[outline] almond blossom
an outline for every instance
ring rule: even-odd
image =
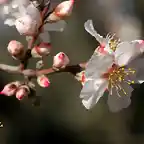
[[[97,41],[98,41],[100,45],[96,50],[98,52],[103,53],[107,54],[105,53],[110,53],[112,54],[116,48],[119,43],[120,43],[120,39],[114,39],[114,37],[115,35],[108,34],[106,37],[101,36],[94,28],[92,20],[88,20],[84,23],[84,27],[86,31],[94,37],[95,37]]]
[[[131,99],[130,99],[133,89],[130,84],[139,83],[139,77],[138,73],[140,70],[138,66],[141,65],[137,62],[139,62],[139,57],[143,54],[144,50],[144,41],[142,40],[135,40],[130,42],[124,41],[126,42],[120,42],[119,40],[115,40],[113,36],[108,39],[104,38],[97,33],[94,29],[90,22],[90,21],[84,25],[87,27],[87,31],[93,35],[100,43],[104,45],[97,48],[88,63],[86,67],[85,74],[85,81],[84,85],[80,94],[80,98],[82,98],[82,102],[84,106],[88,109],[92,108],[98,101],[103,95],[106,90],[110,91],[109,92],[108,100],[108,104],[110,111],[115,112],[120,111],[120,110],[129,106],[131,102]],[[90,27],[88,27],[88,23]],[[141,76],[144,78],[142,75]]]
[[[4,6],[3,11],[4,15],[9,16],[4,22],[4,24],[6,24],[10,26],[15,26],[18,32],[22,35],[31,36],[35,35],[38,31],[39,28],[42,24],[42,18],[41,11],[40,11],[34,6],[32,2],[23,0],[21,1],[26,2],[28,3],[24,4],[22,2],[16,3],[14,3],[15,1],[12,3],[8,5]],[[41,29],[41,31],[42,33],[47,32],[44,34],[48,35],[48,31],[63,31],[66,25],[66,22],[62,20],[60,21],[52,24],[48,23],[44,25],[43,29]]]
[[[106,90],[110,91],[109,92],[108,101],[109,109],[114,112],[118,111],[129,106],[130,102],[131,93],[133,90],[130,84],[133,84],[135,79],[135,70],[132,69],[119,64],[120,63],[115,63],[113,59],[113,56],[109,54],[105,55],[97,55],[97,53],[94,53],[92,57],[88,63],[85,73],[85,78],[86,76],[85,82],[80,94],[80,98],[82,98],[82,102],[84,106],[88,109],[92,108],[98,101],[103,95]]]

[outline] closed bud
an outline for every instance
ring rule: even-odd
[[[49,79],[44,75],[41,75],[37,77],[37,82],[40,86],[45,88],[48,87],[49,87],[50,83]]]
[[[68,57],[65,53],[61,52],[59,52],[55,57],[54,55],[53,62],[53,67],[58,68],[63,68],[68,65],[70,61]]]
[[[18,100],[22,100],[22,99],[30,94],[30,90],[28,86],[27,85],[23,85],[21,86],[20,86],[16,92],[16,97]]]
[[[8,51],[12,56],[13,57],[16,59],[20,59],[24,57],[25,52],[23,44],[15,40],[13,40],[9,42],[8,47],[7,46]]]
[[[38,27],[37,23],[34,19],[33,20],[31,16],[27,15],[21,17],[17,19],[16,18],[15,25],[15,26],[18,32],[22,35],[30,36],[34,36],[37,32],[38,31]]]
[[[49,15],[48,20],[50,22],[55,22],[66,18],[66,17],[70,16],[71,12],[72,12],[74,0],[67,0],[69,1],[65,1],[61,3],[55,8],[54,12]]]
[[[44,57],[42,56],[46,56],[50,53],[51,45],[50,43],[42,43],[34,47],[31,51],[31,53],[32,57],[39,58]]]
[[[22,84],[18,81],[14,82],[13,82],[6,85],[5,86],[1,92],[0,93],[1,94],[8,96],[12,96],[15,95],[17,88]]]

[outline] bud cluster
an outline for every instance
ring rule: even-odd
[[[32,92],[35,88],[34,89],[35,85],[31,80],[33,78],[37,78],[37,82],[40,87],[46,88],[50,86],[50,81],[48,77],[44,74],[42,73],[38,73],[45,63],[44,58],[50,54],[52,47],[51,43],[47,37],[43,36],[43,38],[40,36],[46,32],[46,28],[49,29],[56,31],[59,29],[62,29],[62,25],[66,23],[65,22],[64,19],[68,17],[71,13],[73,8],[73,4],[74,0],[68,0],[61,3],[51,12],[49,14],[48,10],[49,2],[46,7],[45,4],[39,4],[39,1],[35,0],[37,1],[27,1],[27,4],[22,4],[22,2],[20,7],[18,3],[13,3],[10,7],[16,10],[18,9],[18,12],[14,12],[10,11],[9,14],[11,13],[13,18],[14,17],[16,18],[14,19],[7,19],[7,24],[10,26],[14,25],[20,35],[22,35],[26,36],[26,40],[28,41],[28,48],[27,48],[20,42],[16,40],[12,40],[8,43],[7,48],[7,49],[9,53],[15,60],[19,60],[20,62],[20,66],[19,64],[17,72],[24,75],[24,79],[21,83],[21,81],[16,81],[6,84],[0,94],[7,96],[15,96],[17,100],[21,100],[25,97],[28,97]],[[60,52],[53,56],[53,61],[52,68],[50,68],[53,72],[58,71],[65,68],[70,62],[69,58],[64,52]],[[41,59],[36,63],[36,70],[28,69],[27,68],[28,60],[31,58],[37,58]],[[35,43],[38,38],[40,39],[39,43],[35,44]],[[40,7],[38,6],[44,6],[43,8],[39,9],[36,7]],[[30,75],[35,75],[33,76],[28,76]],[[62,24],[61,20],[63,20]]]
[[[7,96],[14,96],[15,95],[18,100],[22,100],[22,99],[30,94],[30,89],[27,85],[23,84],[19,81],[14,81],[16,82],[12,82],[4,86],[3,90],[0,92],[0,94]]]

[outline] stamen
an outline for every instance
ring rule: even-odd
[[[129,85],[136,83],[133,81],[135,80],[133,80],[128,79],[127,81],[128,76],[134,74],[136,71],[131,68],[126,69],[123,67],[118,67],[117,65],[113,65],[111,69],[107,72],[109,73],[105,73],[104,76],[103,74],[104,78],[107,78],[109,83],[108,88],[108,89],[110,92],[111,95],[112,93],[112,89],[115,88],[118,94],[118,96],[121,96],[120,92],[121,94],[121,91],[124,95],[128,95],[128,94],[125,90],[125,89],[121,87],[121,83],[123,82]]]
[[[119,39],[115,37],[115,34],[111,35],[113,34],[108,34],[106,38],[107,39],[109,40],[109,48],[113,51],[115,51],[117,47],[117,46],[120,42],[120,40]]]

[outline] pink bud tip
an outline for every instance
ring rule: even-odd
[[[44,86],[47,87],[51,84],[47,81],[44,81]]]
[[[18,95],[17,98],[18,100],[22,100],[23,99],[23,95]]]
[[[63,54],[62,52],[59,56],[60,59],[63,59],[65,56],[64,52]]]
[[[2,90],[0,93],[1,95],[5,95],[5,94]]]

